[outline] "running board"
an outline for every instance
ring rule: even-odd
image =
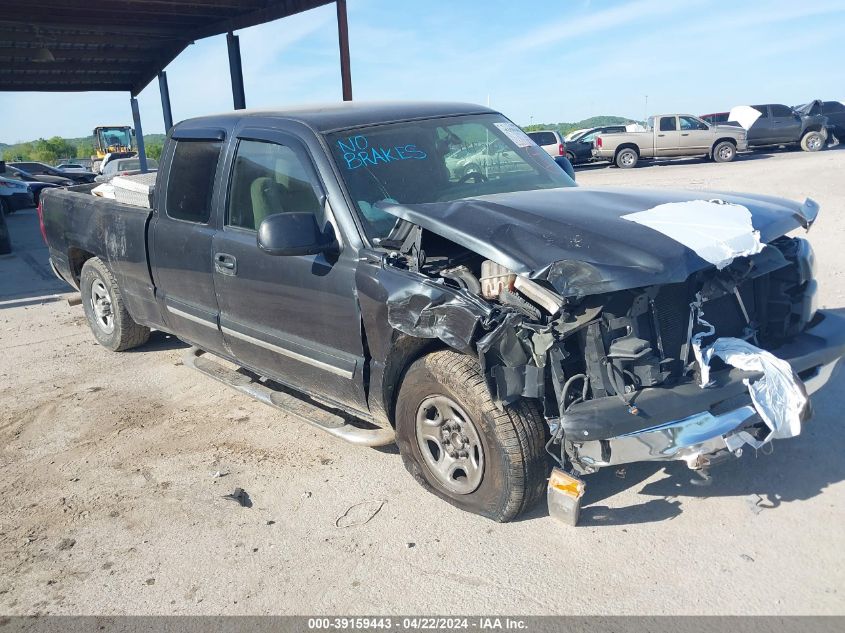
[[[183,356],[183,364],[188,366],[253,398],[354,445],[374,447],[388,445],[396,442],[394,429],[384,428],[365,429],[351,425],[342,417],[328,410],[272,388],[253,379],[249,376],[227,368],[211,359],[203,357],[204,351],[196,347],[191,347]]]

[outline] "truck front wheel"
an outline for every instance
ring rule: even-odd
[[[633,148],[624,148],[617,153],[615,160],[618,167],[623,168],[631,168],[635,167],[638,161],[639,157],[638,153]]]
[[[126,309],[117,283],[112,273],[99,258],[91,258],[86,261],[82,268],[80,278],[80,286],[83,308],[90,327],[98,343],[113,351],[124,351],[144,344],[149,339],[150,329],[136,323]]]
[[[712,155],[714,161],[720,163],[729,162],[733,161],[736,155],[736,148],[734,144],[729,141],[722,141],[713,148]]]
[[[399,391],[396,410],[397,441],[405,467],[422,486],[459,508],[502,522],[510,521],[532,506],[544,491],[547,473],[545,450],[546,425],[535,404],[524,399],[500,411],[490,397],[476,359],[447,350],[432,353],[417,360],[407,370]]]
[[[824,146],[825,140],[821,133],[816,131],[811,131],[806,133],[805,133],[800,142],[802,150],[809,152],[813,152],[821,150]]]

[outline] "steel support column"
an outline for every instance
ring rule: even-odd
[[[338,32],[343,100],[348,101],[352,101],[352,90],[349,47],[348,25],[347,21],[346,0],[336,0]]]
[[[167,76],[165,71],[158,72],[158,77],[163,116],[165,129],[165,133],[167,133],[173,125],[171,106]]]
[[[139,109],[138,102],[134,96],[130,98],[130,104],[131,106],[136,139],[137,149],[140,165],[140,172],[145,173],[148,171],[147,162]]]
[[[241,58],[239,39],[231,31],[227,33],[227,42],[233,100],[235,110],[246,109]]]

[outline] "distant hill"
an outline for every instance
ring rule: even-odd
[[[11,161],[16,159],[41,161],[50,163],[59,160],[71,158],[90,158],[93,152],[93,136],[72,138],[54,137],[50,139],[40,139],[12,144],[0,143],[0,159]],[[148,155],[157,158],[160,154],[160,149],[166,139],[166,134],[144,134],[145,145],[148,149]]]
[[[563,135],[575,130],[610,125],[622,125],[630,123],[639,123],[639,121],[626,117],[603,115],[599,115],[575,122],[546,123],[542,124],[534,124],[522,127],[524,130],[529,131],[548,129],[557,130]]]

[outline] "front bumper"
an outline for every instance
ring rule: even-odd
[[[692,468],[704,468],[721,457],[740,454],[747,434],[739,435],[763,424],[751,403],[744,380],[755,381],[762,374],[732,369],[711,374],[713,385],[703,389],[691,381],[671,388],[661,387],[642,390],[636,400],[638,415],[631,415],[615,398],[604,398],[573,406],[562,418],[569,455],[574,467],[581,472],[591,472],[602,467],[640,461],[684,460]],[[771,353],[788,362],[803,381],[809,396],[829,382],[841,364],[840,360],[845,354],[845,310],[819,310],[810,327],[790,342]]]

